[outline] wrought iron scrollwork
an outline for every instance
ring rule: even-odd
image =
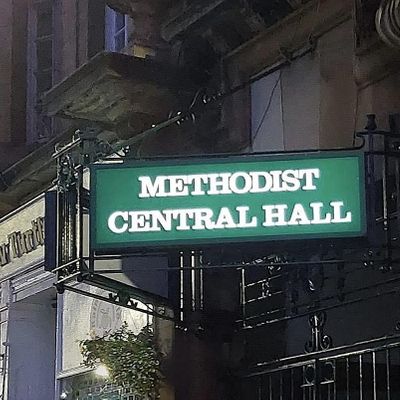
[[[305,344],[305,350],[307,353],[329,349],[332,345],[332,340],[330,336],[324,335],[323,330],[326,320],[326,312],[318,312],[313,314],[309,318],[309,324],[311,328],[312,339]]]
[[[317,264],[315,265],[311,265],[306,272],[307,275],[305,279],[306,289],[307,292],[314,295],[318,295],[323,288],[324,284],[325,277],[324,276],[324,269],[322,264]]]
[[[78,130],[76,133],[80,141],[80,146],[81,162],[84,166],[91,164],[100,160],[101,159],[114,154],[118,155],[117,151],[111,144],[104,140],[99,139],[98,136],[100,134],[101,130],[97,128],[87,128],[84,130]],[[121,149],[124,156],[128,151],[125,147]]]
[[[363,255],[362,260],[363,266],[366,268],[373,268],[378,270],[383,273],[389,272],[393,270],[393,267],[392,260],[387,258],[383,258],[383,257],[380,251],[375,251],[371,249],[370,249]]]
[[[109,299],[113,301],[115,304],[123,306],[129,306],[133,308],[137,308],[138,306],[138,302],[133,300],[129,294],[123,291],[119,291],[115,294],[111,293],[109,293]]]
[[[58,163],[57,176],[58,177],[57,182],[58,188],[60,192],[68,192],[72,186],[76,184],[77,178],[77,174],[74,163],[72,157],[68,154],[66,154],[60,158]]]
[[[271,274],[278,273],[282,268],[281,264],[285,263],[287,262],[286,257],[282,255],[272,254],[270,255],[256,259],[246,263],[244,264],[250,265],[254,265],[261,264],[266,267],[270,275]]]

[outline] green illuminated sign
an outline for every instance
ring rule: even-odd
[[[365,232],[364,162],[361,154],[336,152],[289,155],[282,157],[263,156],[212,158],[197,160],[178,160],[96,165],[91,170],[91,236],[92,248],[99,250],[136,247],[160,247],[190,244],[217,244],[222,242],[283,240],[316,238],[362,236]]]

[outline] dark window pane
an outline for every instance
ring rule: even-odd
[[[37,75],[37,91],[38,93],[42,93],[49,90],[52,86],[52,74],[51,70],[48,70],[44,72],[38,72]]]
[[[115,37],[115,50],[118,51],[122,50],[125,46],[125,31],[120,31]]]
[[[37,41],[37,71],[41,71],[45,69],[51,69],[52,65],[52,40],[46,40],[42,41]]]
[[[115,25],[116,31],[118,31],[125,27],[125,15],[117,12],[115,14]]]
[[[52,34],[53,22],[52,8],[51,3],[42,3],[38,5],[37,14],[37,37],[47,36]]]

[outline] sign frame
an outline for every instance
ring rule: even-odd
[[[112,161],[107,163],[97,164],[91,164],[90,169],[90,208],[89,212],[90,226],[90,249],[100,254],[114,254],[131,250],[135,252],[147,250],[156,251],[183,248],[213,247],[220,245],[240,243],[251,244],[263,242],[267,243],[286,242],[298,242],[310,239],[324,240],[328,239],[355,238],[364,238],[367,234],[367,220],[366,203],[367,199],[366,190],[365,152],[344,150],[320,151],[259,154],[233,155],[209,155],[205,156],[157,158],[136,160],[125,160],[121,163]],[[213,164],[222,164],[238,162],[277,161],[283,161],[313,159],[345,158],[347,157],[358,158],[359,176],[360,214],[361,228],[358,232],[303,233],[296,237],[282,238],[283,234],[263,236],[253,236],[233,238],[218,238],[218,245],[212,238],[165,240],[157,246],[156,240],[134,242],[125,242],[100,245],[96,243],[96,231],[95,227],[96,215],[96,195],[97,171],[102,169],[153,166],[180,166],[212,163]]]

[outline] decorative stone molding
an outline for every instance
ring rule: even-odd
[[[151,0],[106,0],[107,4],[116,11],[127,14],[133,18],[135,27],[135,32],[133,38],[134,45],[144,48],[156,49],[165,47],[165,44],[161,38],[160,33],[161,19],[165,13],[169,3],[169,1]]]
[[[383,79],[389,75],[398,72],[400,68],[400,51],[392,49],[384,43],[379,41],[367,51],[357,55],[355,59],[354,72],[356,82],[360,89]]]
[[[306,46],[310,44],[310,38],[318,38],[325,34],[342,23],[352,18],[353,7],[351,2],[347,0],[314,0],[307,3],[293,13],[282,19],[277,23],[270,27],[250,41],[228,54],[225,59],[227,64],[230,76],[240,73],[242,78],[246,80],[249,77],[268,67],[287,59],[287,55],[298,51]]]
[[[182,74],[165,64],[158,63],[153,60],[134,57],[116,53],[101,53],[47,93],[43,99],[43,111],[46,115],[72,119],[85,120],[95,124],[102,128],[117,131],[120,137],[128,136],[147,128],[158,121],[166,119],[171,111],[182,108],[181,102],[185,103],[185,94],[191,99],[190,81]]]
[[[376,28],[379,35],[382,40],[388,45],[392,47],[400,48],[400,2],[397,0],[382,0],[381,4],[377,12],[376,17]]]

